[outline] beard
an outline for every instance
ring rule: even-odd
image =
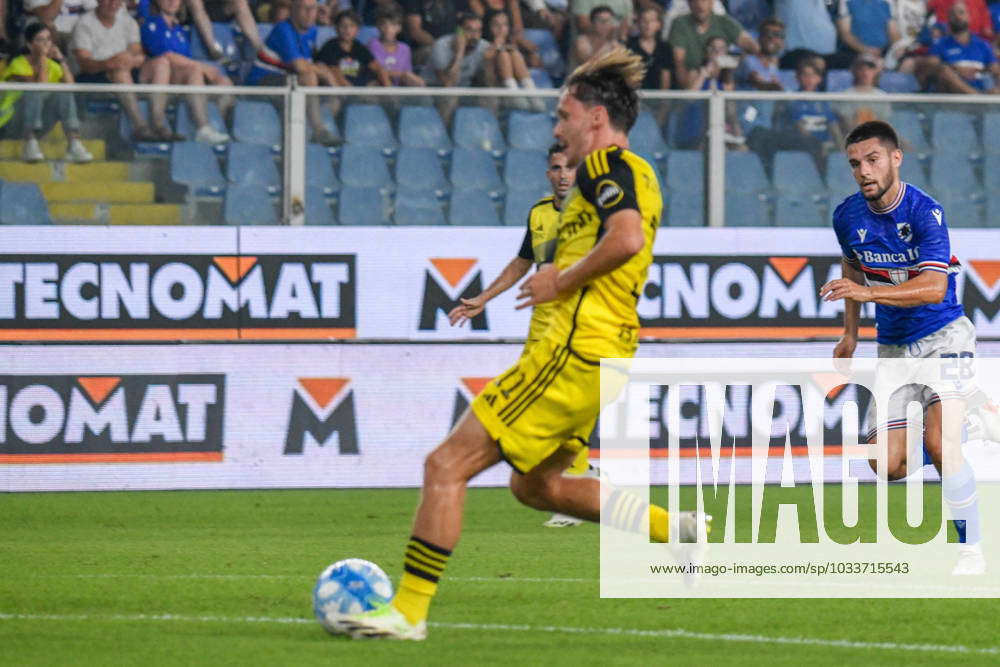
[[[959,34],[965,32],[969,27],[969,22],[966,20],[953,20],[949,22],[949,29],[952,34]]]
[[[875,185],[879,188],[875,194],[870,196],[864,195],[863,196],[867,201],[872,202],[877,201],[883,197],[886,193],[892,186],[895,181],[891,177],[888,183],[884,186],[882,186],[876,182]]]

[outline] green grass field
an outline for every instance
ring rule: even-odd
[[[505,489],[471,490],[463,539],[451,560],[433,609],[427,642],[356,642],[327,635],[312,618],[310,595],[315,576],[330,562],[353,555],[379,562],[395,579],[418,492],[414,490],[351,490],[0,494],[0,665],[153,665],[512,664],[549,665],[632,664],[778,665],[875,664],[1000,664],[997,622],[1000,606],[995,600],[633,600],[599,599],[598,530],[593,524],[569,529],[543,529],[545,516],[518,505]]]

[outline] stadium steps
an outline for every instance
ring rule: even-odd
[[[64,181],[70,182],[91,183],[116,182],[131,180],[130,165],[126,162],[110,162],[96,162],[88,164],[66,164]]]
[[[149,204],[112,204],[108,205],[109,223],[113,225],[183,225],[183,206],[176,204],[147,203]]]
[[[50,205],[62,203],[83,203],[87,202],[100,203],[153,203],[155,198],[155,188],[151,182],[102,182],[100,189],[95,189],[91,183],[81,182],[50,182],[41,184],[42,192]]]

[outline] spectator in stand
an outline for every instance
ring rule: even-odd
[[[415,67],[425,66],[437,39],[453,36],[460,25],[459,16],[469,11],[465,0],[403,0],[405,35],[412,49],[412,55]],[[425,80],[430,80],[425,76]]]
[[[508,15],[502,11],[494,11],[486,15],[491,37],[487,51],[484,55],[485,61],[484,77],[487,85],[492,87],[497,86],[515,90],[519,89],[534,90],[535,86],[523,56],[513,41],[508,22]],[[527,103],[536,111],[543,112],[545,108],[542,100],[532,96]]]
[[[900,39],[890,45],[886,53],[884,64],[885,69],[892,70],[897,70],[909,73],[913,72],[915,56],[925,54],[928,46],[923,43],[924,35],[928,35],[928,13],[927,0],[892,0],[892,9],[900,35]]]
[[[394,4],[379,11],[376,23],[380,36],[371,40],[368,44],[368,49],[388,74],[393,85],[400,86],[424,86],[425,82],[413,72],[409,45],[398,40],[402,27],[402,13],[398,6]]]
[[[834,68],[848,67],[859,53],[868,53],[880,59],[889,46],[900,39],[900,34],[892,13],[892,8],[887,0],[840,0],[836,25],[841,48],[828,65]]]
[[[594,9],[602,7],[610,9],[616,20],[617,33],[615,37],[620,42],[624,42],[630,34],[633,22],[633,0],[572,0],[571,4],[577,35],[589,34],[592,27]]]
[[[779,57],[784,48],[785,32],[785,25],[778,19],[773,17],[764,20],[761,24],[759,30],[760,54],[756,55],[751,54],[744,57],[736,73],[736,80],[740,88],[755,90],[776,91],[784,89],[778,76],[779,70]]]
[[[950,20],[950,15],[952,7],[960,2],[965,5],[969,19],[969,31],[987,41],[992,42],[995,35],[990,11],[985,0],[929,0],[926,7],[933,15],[936,22],[946,26]]]
[[[618,37],[618,20],[611,8],[604,5],[599,5],[591,10],[588,23],[588,29],[586,33],[578,35],[572,49],[569,68],[571,72],[575,67],[593,57],[607,53],[621,46]]]
[[[799,138],[816,159],[818,164],[822,165],[827,153],[842,145],[843,136],[839,123],[839,119],[829,102],[816,100],[794,100],[786,105],[779,117],[783,119],[784,131],[797,134]],[[817,92],[823,80],[823,74],[812,61],[802,60],[796,71],[796,76],[801,92]]]
[[[106,83],[131,84],[138,80],[138,70],[145,61],[138,24],[128,13],[120,11],[122,7],[122,0],[99,0],[96,9],[83,15],[77,22],[72,35],[71,46],[79,71],[77,81],[81,83]],[[135,93],[123,93],[120,97],[124,109],[131,123],[133,141],[155,141],[159,138],[149,128],[145,118],[140,114]]]
[[[551,32],[558,43],[562,42],[564,32],[569,20],[568,5],[568,0],[520,0],[522,18],[525,28],[534,29],[545,29]]]
[[[729,46],[736,44],[746,53],[755,54],[759,53],[758,43],[735,20],[726,15],[717,15],[712,12],[712,0],[689,0],[690,13],[677,18],[671,28],[669,42],[674,52],[675,72],[678,87],[684,89],[697,89],[699,77],[707,74],[699,71],[703,64],[708,42],[715,37],[722,37]]]
[[[781,69],[795,69],[802,58],[817,55],[826,57],[834,55],[837,48],[837,31],[824,0],[775,0],[775,15],[786,25],[786,51],[779,62]]]
[[[882,69],[882,63],[870,53],[862,53],[857,56],[851,68],[853,81],[852,86],[843,92],[876,97],[887,93],[876,85]],[[845,102],[840,106],[842,116],[850,127],[855,127],[859,124],[873,120],[887,120],[891,111],[891,105],[885,102],[865,102]]]
[[[367,47],[358,42],[356,38],[360,27],[360,16],[352,9],[340,11],[335,20],[337,35],[325,43],[315,57],[316,62],[328,68],[331,78],[341,86],[392,85],[388,73],[374,57]]]
[[[1000,72],[993,49],[987,42],[970,31],[968,11],[963,1],[952,6],[949,16],[949,33],[937,41],[931,49],[930,55],[918,61],[915,73],[924,83],[933,82],[940,91],[965,94],[989,93],[994,94],[999,92]],[[993,74],[992,87],[988,88],[986,74]]]
[[[681,16],[690,14],[690,6],[686,0],[678,0],[669,2],[664,5],[668,7],[664,13],[663,21],[662,38],[667,40],[674,21]],[[723,3],[723,0],[714,0],[712,7],[713,13],[722,16],[727,14],[726,7]],[[640,6],[644,1],[648,4],[655,0],[640,0]]]
[[[330,26],[334,25],[336,13],[336,8],[331,6],[328,2],[319,1],[317,5],[316,26]]]
[[[316,37],[315,20],[318,0],[294,0],[290,18],[275,25],[265,43],[278,56],[276,63],[263,59],[260,53],[246,80],[247,85],[286,86],[288,73],[296,74],[301,86],[336,85],[329,70],[313,62],[313,53]],[[310,95],[307,99],[306,111],[307,119],[313,133],[313,141],[325,145],[335,145],[340,141],[323,123],[318,96]]]
[[[493,14],[499,12],[507,15],[509,27],[509,41],[518,48],[529,67],[541,67],[541,62],[536,45],[525,37],[524,28],[519,0],[469,0],[470,11],[483,19],[484,32],[483,37],[490,42],[495,41],[491,33],[490,18]]]
[[[627,48],[641,57],[646,70],[641,87],[645,89],[655,89],[666,90],[671,89],[673,65],[673,53],[671,48],[661,37],[663,11],[659,5],[651,5],[638,12],[638,35],[629,39],[626,44]]]
[[[160,85],[177,84],[201,86],[206,84],[231,86],[232,82],[214,66],[192,59],[190,46],[183,27],[179,24],[177,14],[181,6],[181,0],[154,0],[153,12],[144,22],[141,29],[141,39],[148,58],[140,70],[140,82]],[[186,98],[197,127],[196,141],[213,144],[222,144],[230,141],[229,135],[216,130],[209,125],[204,97],[200,95],[191,95]],[[151,97],[150,111],[154,134],[161,140],[183,140],[181,136],[170,131],[166,118],[166,95],[154,93]],[[230,102],[227,98],[222,98],[219,105],[223,113]]]
[[[38,162],[45,159],[37,138],[47,133],[57,122],[61,122],[68,141],[68,146],[65,158],[67,162],[85,163],[92,161],[93,157],[79,139],[80,123],[73,95],[67,89],[67,93],[31,92],[23,94],[23,100],[15,112],[15,104],[22,95],[19,91],[8,91],[0,104],[0,125],[5,124],[13,118],[16,132],[24,136],[23,157],[26,162]],[[41,22],[27,26],[24,35],[27,53],[14,58],[0,77],[0,81],[43,83],[74,83],[73,76],[64,62],[61,52],[53,40],[51,29]]]
[[[245,39],[249,41],[255,53],[263,53],[266,57],[275,58],[273,52],[268,52],[258,30],[253,13],[247,0],[186,0],[191,19],[213,60],[225,61],[226,57],[220,44],[216,41],[212,27],[212,22],[227,23],[234,21]]]
[[[98,0],[24,0],[23,7],[25,12],[50,28],[54,40],[57,45],[64,48],[68,45],[73,30],[78,20],[83,14],[96,8]]]
[[[482,38],[482,20],[474,14],[468,13],[459,16],[459,24],[454,33],[436,39],[423,73],[423,77],[429,86],[464,87],[483,84],[485,76],[485,60],[490,44]]]

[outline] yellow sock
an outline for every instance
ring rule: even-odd
[[[637,533],[643,530],[648,526],[651,539],[655,542],[667,542],[669,533],[669,516],[667,511],[661,507],[647,503],[634,494],[618,489],[614,489],[603,507],[601,520],[605,525],[609,525],[620,530]]]
[[[439,578],[443,572],[451,552],[412,535],[407,547],[404,558],[404,572],[397,592],[391,604],[404,615],[411,624],[419,623],[427,618],[430,603],[437,590]]]
[[[669,513],[661,507],[654,505],[650,505],[648,511],[648,518],[651,538],[654,542],[663,543],[668,542],[669,536]]]

